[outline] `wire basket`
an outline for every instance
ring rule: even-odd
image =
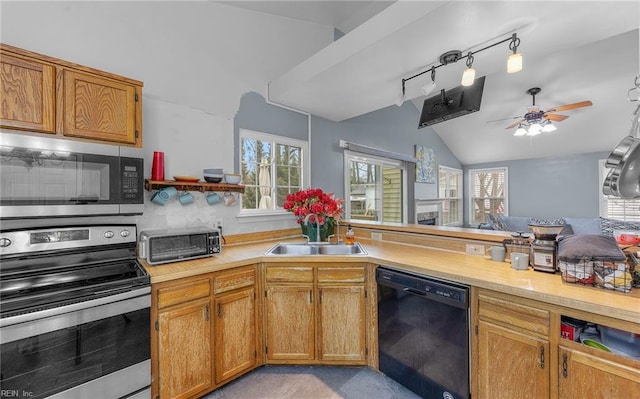
[[[574,261],[559,260],[558,264],[562,277],[565,282],[585,285],[622,292],[630,292],[633,287],[638,287],[640,283],[640,275],[637,266],[637,258],[632,254],[626,254],[628,260],[624,261],[580,260],[573,262]]]

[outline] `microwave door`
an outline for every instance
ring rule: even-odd
[[[73,216],[120,214],[121,193],[119,148],[112,146],[101,146],[96,149],[97,154],[54,149],[10,146],[3,142],[0,148],[0,218]],[[136,198],[136,202],[143,206],[141,198]]]

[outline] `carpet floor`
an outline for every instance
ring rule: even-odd
[[[263,366],[201,398],[204,399],[418,399],[419,396],[378,371],[365,367],[302,366]]]

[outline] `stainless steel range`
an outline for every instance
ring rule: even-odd
[[[96,226],[57,227],[26,230],[0,231],[0,383],[4,396],[39,398],[50,397],[79,398],[150,398],[150,278],[136,260],[136,225],[101,225]]]

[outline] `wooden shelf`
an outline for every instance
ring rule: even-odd
[[[198,191],[203,192],[207,191],[230,192],[235,192],[244,193],[244,186],[224,183],[193,182],[185,182],[170,180],[160,181],[145,179],[145,189],[148,191],[159,189],[172,186],[181,191]]]

